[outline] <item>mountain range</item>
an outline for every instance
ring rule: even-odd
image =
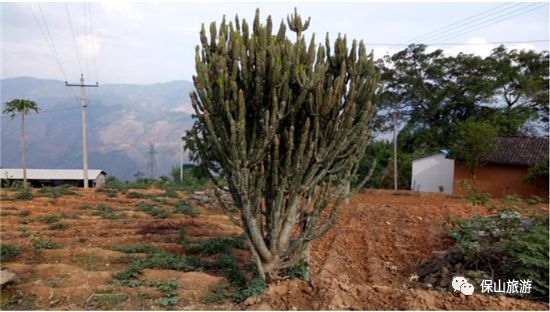
[[[154,144],[156,165],[155,176],[169,175],[171,167],[179,164],[181,152],[181,136],[193,123],[189,94],[193,89],[193,83],[186,81],[173,81],[171,82],[142,85],[136,84],[109,84],[101,85],[97,88],[86,88],[88,149],[89,169],[104,169],[108,174],[123,179],[132,179],[138,171],[150,176],[149,164],[150,143]],[[80,91],[78,87],[66,87],[65,82],[57,80],[38,79],[29,77],[20,77],[0,80],[0,98],[3,103],[16,98],[30,99],[36,102],[42,111],[25,117],[25,135],[27,151],[27,168],[74,169],[82,168],[82,133],[80,103],[77,97]],[[20,118],[12,119],[4,115],[1,119],[1,141],[0,166],[4,168],[21,168],[20,139]]]

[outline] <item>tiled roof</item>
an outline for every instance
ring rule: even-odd
[[[549,152],[549,142],[548,137],[511,136],[500,136],[495,139],[493,152],[488,159],[488,163],[508,165],[527,166],[532,166],[537,162],[548,156]]]

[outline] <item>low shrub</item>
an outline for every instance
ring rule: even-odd
[[[102,203],[101,203],[96,206],[96,210],[90,214],[93,216],[100,216],[104,219],[116,220],[126,218],[126,215],[122,213],[121,214],[117,214],[113,208],[106,205]]]
[[[150,254],[160,252],[160,250],[156,247],[144,244],[135,244],[133,245],[120,245],[114,246],[111,248],[113,251],[117,251],[127,253],[143,253]]]
[[[46,249],[59,249],[63,247],[59,244],[51,241],[45,240],[43,240],[40,234],[36,234],[38,235],[30,235],[29,238],[32,245],[35,250]]]
[[[34,196],[33,197],[32,191],[30,188],[24,189],[26,188],[23,188],[15,194],[13,198],[17,200],[32,200]]]
[[[56,198],[66,195],[74,195],[78,194],[71,190],[65,185],[61,185],[61,186],[52,187],[46,186],[42,187],[39,191],[39,194],[42,196]]]
[[[241,236],[236,237],[218,237],[201,241],[199,242],[199,246],[202,253],[209,255],[219,253],[227,253],[230,249],[235,248],[244,249],[244,244]]]
[[[31,213],[31,211],[27,209],[24,209],[20,211],[19,212],[17,215],[17,216],[22,217],[26,217],[30,215]]]
[[[54,223],[53,223],[48,226],[48,230],[65,230],[69,228],[71,226],[67,223],[63,222],[56,222]]]
[[[184,214],[194,217],[198,216],[199,212],[194,208],[190,205],[184,201],[178,200],[180,201],[177,201],[174,207],[173,213],[177,213]]]
[[[145,258],[135,260],[124,270],[113,275],[114,279],[120,280],[124,280],[138,277],[143,269],[163,269],[183,271],[193,271],[202,269],[202,265],[195,257],[181,257],[167,252],[160,251],[148,254]]]
[[[6,262],[11,260],[15,258],[20,252],[18,248],[12,245],[2,243],[1,245],[0,243],[0,262]]]
[[[533,296],[543,296],[547,298],[549,291],[548,283],[549,277],[548,271],[549,255],[549,224],[547,215],[540,215],[524,216],[514,207],[505,207],[497,210],[496,214],[488,216],[477,215],[464,219],[455,220],[451,222],[452,229],[450,236],[457,240],[451,250],[456,256],[456,261],[460,263],[467,269],[483,271],[489,276],[493,276],[493,280],[500,279],[531,279],[533,283]]]
[[[47,223],[51,224],[52,223],[58,222],[61,218],[59,215],[55,214],[45,214],[47,215],[42,215],[37,218],[37,220]]]
[[[166,210],[161,208],[156,208],[156,204],[150,203],[140,202],[142,203],[138,203],[137,208],[138,206],[138,210],[146,213],[154,217],[159,218],[167,218],[172,216],[172,212]]]

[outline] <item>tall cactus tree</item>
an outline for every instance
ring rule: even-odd
[[[193,79],[196,90],[190,94],[197,121],[188,133],[188,146],[208,170],[214,183],[220,189],[219,179],[225,179],[241,219],[231,219],[243,227],[246,240],[257,265],[260,276],[268,281],[277,278],[286,269],[294,266],[306,259],[310,242],[324,234],[334,222],[339,205],[350,195],[347,187],[364,153],[370,133],[367,125],[375,111],[374,99],[380,76],[374,67],[372,53],[367,55],[364,44],[353,41],[349,50],[346,37],[337,36],[333,51],[327,34],[325,45],[317,45],[313,35],[308,45],[302,34],[309,26],[309,18],[304,24],[297,12],[287,19],[290,29],[296,33],[296,43],[286,38],[286,25],[282,21],[278,31],[274,35],[272,20],[268,17],[265,25],[261,23],[258,9],[251,28],[245,19],[227,23],[224,17],[219,27],[211,23],[208,36],[203,24],[200,34],[201,45],[196,48],[196,75]]]

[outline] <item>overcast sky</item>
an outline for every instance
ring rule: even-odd
[[[451,44],[438,46],[453,55],[460,51],[485,55],[498,44],[478,44],[487,42],[520,41],[525,43],[507,44],[510,48],[548,50],[548,3],[494,3],[303,3],[295,4],[273,3],[140,3],[90,3],[92,34],[87,24],[86,6],[80,2],[67,4],[75,37],[73,41],[65,3],[43,3],[39,6],[34,3],[1,3],[2,47],[2,78],[25,76],[65,80],[44,36],[51,35],[58,58],[69,80],[76,81],[81,71],[78,60],[86,77],[101,83],[151,83],[178,80],[190,80],[194,72],[194,48],[199,42],[198,32],[202,22],[220,21],[223,15],[233,19],[236,14],[252,21],[256,7],[260,7],[262,18],[272,15],[275,26],[297,6],[301,15],[311,17],[311,25],[306,34],[316,33],[318,43],[328,31],[333,39],[339,33],[365,41],[368,49],[373,49],[377,57],[404,47],[387,45],[415,42]],[[33,16],[42,24],[42,32]],[[436,31],[430,37],[421,35]],[[97,79],[95,73],[94,60],[97,65]],[[544,42],[528,42],[535,40],[547,40]]]

